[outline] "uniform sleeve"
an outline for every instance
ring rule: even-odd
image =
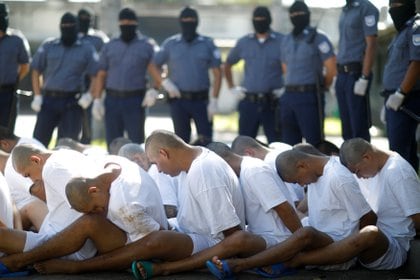
[[[38,49],[33,58],[33,60],[30,67],[40,72],[42,72],[46,67],[47,46],[46,44],[42,44]]]
[[[321,34],[318,36],[317,45],[318,51],[322,61],[324,61],[335,55],[334,52],[333,46],[329,39],[325,36],[326,35]]]
[[[167,39],[162,45],[159,51],[156,52],[154,56],[153,61],[156,65],[160,67],[166,63],[169,59],[169,42]]]
[[[99,68],[99,58],[98,54],[92,44],[86,44],[86,48],[88,49],[86,54],[88,63],[87,66],[86,71],[89,75],[94,76],[98,72]]]
[[[24,64],[29,63],[29,58],[30,56],[29,52],[25,47],[23,40],[19,38],[19,42],[18,49],[19,47],[18,58],[18,63],[20,64]]]
[[[242,45],[241,40],[239,40],[234,47],[230,50],[226,60],[226,63],[233,65],[240,61],[242,58],[241,53]]]
[[[220,67],[221,63],[221,54],[219,48],[214,44],[213,40],[209,40],[209,45],[211,54],[210,67],[211,68],[216,68]]]
[[[365,5],[362,10],[363,30],[365,38],[366,36],[377,35],[378,31],[378,27],[379,13],[378,9],[372,4],[368,2],[368,5]]]
[[[110,47],[109,43],[108,43],[104,45],[100,53],[99,58],[98,69],[100,70],[107,71],[108,69],[109,64],[108,59],[109,45]]]
[[[417,19],[414,24],[411,35],[411,38],[409,38],[409,51],[410,61],[420,61],[420,19]]]

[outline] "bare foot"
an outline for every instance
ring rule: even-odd
[[[56,273],[73,274],[77,272],[74,268],[73,264],[74,262],[72,261],[60,259],[51,259],[53,260],[49,260],[42,262],[41,262],[34,264],[34,268],[41,274],[52,274]]]

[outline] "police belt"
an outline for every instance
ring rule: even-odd
[[[69,92],[67,91],[49,90],[44,90],[44,95],[45,97],[60,98],[69,98],[71,97],[78,98],[80,97],[80,93],[78,91],[74,92],[76,91]]]
[[[392,90],[386,90],[386,89],[382,91],[381,90],[380,95],[384,97],[388,97],[390,95],[394,94],[397,90],[398,89]],[[409,92],[409,96],[420,95],[420,89],[417,89],[413,90]]]
[[[0,90],[14,90],[15,88],[15,84],[1,84],[0,86]]]
[[[144,95],[145,94],[145,90],[144,89],[136,90],[124,91],[109,89],[106,90],[107,96],[114,97],[124,98],[133,97],[139,97]]]
[[[191,100],[208,100],[208,90],[203,90],[201,91],[180,91],[181,97],[182,99]]]
[[[342,64],[337,64],[337,71],[340,73],[361,73],[362,71],[362,64],[359,62],[350,62],[352,63]]]
[[[246,92],[246,94],[244,100],[254,103],[269,103],[275,100],[277,98],[270,92]]]
[[[308,84],[304,85],[286,85],[285,87],[285,91],[288,92],[295,92],[299,93],[310,92],[316,92],[317,90],[317,86],[314,84]]]

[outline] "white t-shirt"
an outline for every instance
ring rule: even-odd
[[[180,230],[186,233],[193,233],[210,236],[212,238],[216,238],[223,239],[223,231],[238,225],[245,229],[244,206],[243,199],[236,174],[225,161],[213,152],[205,148],[201,147],[202,151],[200,155],[193,161],[186,176],[180,174],[179,178],[180,182],[179,195],[179,206],[177,218]]]
[[[362,180],[361,187],[366,198],[371,207],[378,217],[377,226],[387,235],[396,239],[403,248],[408,251],[409,247],[409,242],[416,234],[413,221],[409,216],[420,213],[420,184],[419,177],[409,163],[397,153],[393,152],[377,175],[372,178]]]
[[[149,173],[149,174],[155,182],[158,188],[162,198],[163,204],[166,205],[178,206],[177,192],[177,188],[174,183],[174,179],[168,175],[159,171],[156,165],[157,164],[152,164],[147,172]]]
[[[6,163],[4,174],[10,191],[11,196],[16,205],[19,210],[32,201],[37,198],[32,196],[29,192],[29,188],[33,183],[30,178],[26,178],[19,174],[13,167],[12,155],[10,155]],[[33,138],[20,138],[16,145],[17,146],[23,144],[32,144],[40,148],[45,148],[44,145],[37,140]]]
[[[13,222],[13,208],[12,201],[9,189],[6,182],[5,178],[1,172],[0,173],[0,221],[9,228],[13,228],[14,227]]]
[[[41,227],[40,232],[44,230],[51,233],[56,233],[67,227],[69,225],[83,214],[71,209],[66,196],[65,191],[66,184],[74,177],[87,177],[91,178],[98,175],[100,171],[100,166],[81,153],[73,150],[66,149],[62,149],[53,152],[46,161],[42,171],[42,175],[46,196],[47,206],[49,211]]]
[[[280,150],[280,148],[272,150],[265,155],[264,162],[265,162],[272,168],[277,176],[278,176],[276,165],[276,159],[279,154],[287,150],[293,149],[291,145],[284,144]],[[289,183],[285,182],[286,185],[294,202],[296,202],[301,201],[304,197],[305,195],[304,190],[301,186],[297,184]]]
[[[168,224],[164,210],[161,197],[158,189],[155,183],[148,173],[136,164],[125,158],[116,156],[109,157],[109,162],[115,162],[121,166],[121,173],[111,184],[110,191],[110,198],[108,208],[107,218],[118,227],[127,233],[127,243],[131,243],[141,238],[154,231],[161,229],[167,229]]]
[[[291,233],[287,227],[283,223],[277,213],[273,208],[287,201],[294,209],[293,201],[285,184],[274,172],[269,165],[259,159],[244,156],[241,165],[239,180],[242,188],[242,192],[244,197],[246,218],[248,225],[247,229],[252,233],[263,236],[268,236],[275,239],[278,243],[289,237]]]
[[[359,230],[359,222],[360,218],[371,210],[360,190],[357,182],[352,173],[340,163],[338,157],[331,157],[324,167],[322,176],[315,183],[309,184],[307,193],[308,199],[308,221],[309,225],[329,235],[335,241],[340,240]]]

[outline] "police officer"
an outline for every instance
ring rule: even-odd
[[[29,70],[29,45],[24,37],[19,36],[20,31],[8,28],[9,22],[9,11],[8,6],[4,3],[0,3],[0,125],[3,126],[8,127],[10,131],[14,130],[18,106],[18,99],[16,92],[17,83],[25,77]]]
[[[369,91],[372,75],[371,71],[375,56],[377,37],[377,26],[379,14],[378,9],[371,3],[367,0],[346,0],[346,5],[342,10],[339,21],[339,39],[337,59],[338,64],[337,68],[338,74],[335,87],[342,128],[342,136],[344,140],[356,137],[361,137],[370,142],[369,129],[371,125],[370,116]]]
[[[135,143],[144,143],[144,136],[145,111],[141,104],[146,100],[145,95],[157,95],[154,89],[146,94],[147,80],[146,75],[148,70],[155,83],[155,87],[160,86],[160,73],[151,62],[154,54],[154,47],[150,39],[142,35],[137,31],[138,25],[137,15],[134,10],[127,8],[123,8],[120,12],[118,18],[121,33],[119,37],[113,39],[103,47],[100,57],[99,70],[97,77],[97,82],[94,95],[95,99],[93,104],[92,111],[93,117],[100,120],[104,114],[104,106],[100,98],[104,88],[106,89],[105,106],[105,117],[106,139],[108,146],[116,138],[124,136],[124,132],[127,132],[129,139]]]
[[[260,125],[264,127],[264,132],[269,143],[279,141],[279,137],[276,126],[276,115],[277,99],[273,91],[279,92],[283,85],[283,81],[281,61],[281,45],[284,35],[271,30],[270,25],[272,20],[270,12],[267,7],[259,6],[254,9],[252,17],[252,21],[255,32],[247,35],[239,39],[234,48],[231,49],[224,65],[225,75],[228,86],[234,94],[240,98],[244,95],[244,99],[240,101],[238,108],[239,112],[239,134],[256,138]],[[242,88],[235,86],[232,74],[232,66],[241,60],[245,60],[244,77],[242,84]]]
[[[83,83],[84,72],[93,78],[97,72],[98,63],[97,53],[91,44],[84,43],[77,39],[77,23],[76,16],[68,12],[61,17],[60,25],[61,37],[56,39],[48,40],[40,46],[34,56],[32,63],[32,85],[34,93],[34,99],[31,104],[32,109],[38,113],[33,135],[37,139],[47,147],[55,127],[58,127],[57,138],[69,137],[77,141],[81,130],[82,112],[82,107],[86,107],[89,102],[89,93],[81,94]]]
[[[289,9],[289,16],[293,26],[292,32],[287,35],[283,41],[282,48],[282,57],[283,69],[285,73],[285,93],[280,99],[280,120],[282,135],[282,141],[288,144],[293,145],[302,142],[302,137],[309,143],[316,146],[323,138],[324,104],[323,90],[329,87],[336,73],[336,59],[331,42],[326,35],[310,26],[310,12],[307,5],[303,2],[297,0]]]
[[[102,50],[103,45],[109,41],[108,37],[103,31],[92,28],[92,21],[93,11],[88,8],[83,8],[78,11],[77,20],[78,20],[79,34],[79,39],[83,42],[87,42],[92,44],[98,53]],[[92,124],[91,111],[91,106],[89,106],[83,110],[82,131],[80,142],[84,144],[90,144],[92,137]],[[84,88],[88,89],[90,85],[90,80],[89,75],[85,75],[85,81]],[[103,127],[103,122],[95,122],[96,127],[101,126]],[[89,105],[91,103],[89,99],[85,99]]]
[[[165,64],[167,65],[167,79],[162,82],[162,86],[168,91],[169,95],[170,110],[175,133],[186,142],[190,142],[191,134],[191,129],[190,120],[194,120],[197,129],[198,137],[203,137],[211,142],[212,136],[212,118],[217,109],[217,99],[219,94],[221,83],[221,71],[220,67],[221,63],[220,52],[213,42],[211,38],[198,34],[196,30],[199,22],[198,14],[196,10],[190,7],[185,7],[180,14],[179,19],[182,32],[166,39],[163,43],[160,50],[156,55],[153,62],[160,68]],[[211,69],[213,77],[212,92],[209,100],[209,87],[210,89],[209,69]]]
[[[393,21],[394,25],[398,32],[388,49],[388,60],[384,68],[383,81],[386,97],[386,124],[390,150],[396,151],[410,163],[416,171],[419,169],[419,159],[417,153],[417,146],[415,134],[418,122],[402,111],[400,110],[402,106],[420,116],[420,16],[416,13],[415,0],[391,0],[389,3],[389,12]]]

